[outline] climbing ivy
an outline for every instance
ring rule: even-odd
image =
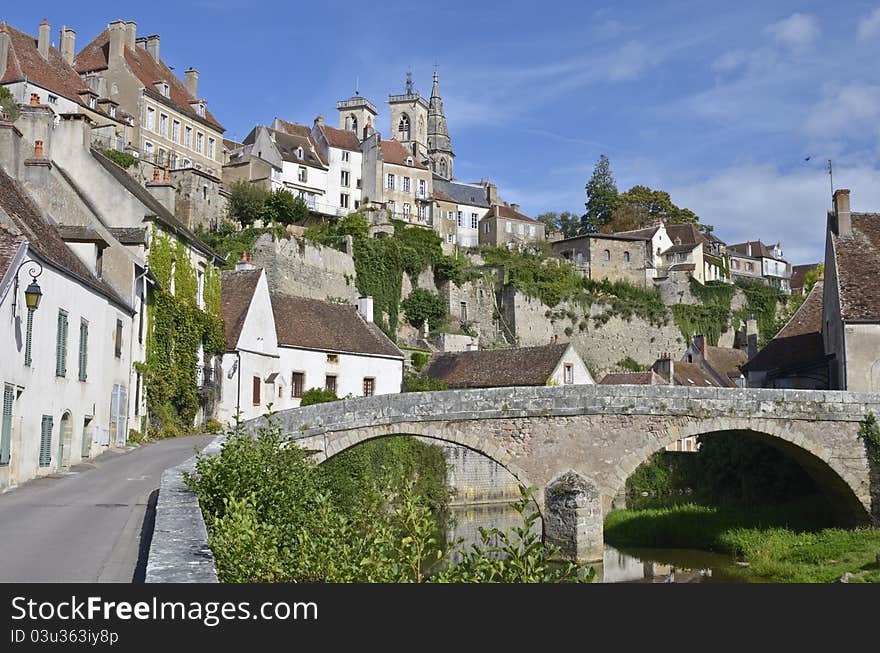
[[[692,294],[700,300],[702,304],[722,306],[728,311],[730,310],[732,299],[736,291],[736,287],[730,284],[717,281],[710,281],[703,284],[690,276],[690,287]]]
[[[226,345],[220,309],[221,302],[220,272],[211,265],[207,266],[203,288],[205,311],[199,308],[197,299],[198,285],[196,272],[191,263],[187,247],[180,241],[176,241],[154,227],[147,263],[158,283],[149,289],[148,310],[149,329],[147,333],[146,361],[138,367],[144,377],[146,402],[152,430],[162,436],[173,435],[192,426],[198,407],[198,391],[196,375],[199,348],[201,344],[208,355],[222,353]]]
[[[880,463],[880,426],[875,415],[869,411],[866,415],[859,428],[859,435],[865,442],[869,458],[875,463]]]
[[[739,325],[754,315],[757,322],[759,337],[759,345],[763,346],[775,336],[775,322],[777,307],[780,301],[784,301],[784,295],[779,289],[757,282],[740,279],[735,283],[745,294],[748,306],[735,312],[734,317]]]
[[[730,314],[729,308],[715,304],[702,305],[676,304],[672,308],[674,322],[679,329],[686,343],[689,343],[693,336],[697,334],[704,335],[710,346],[717,346],[721,334],[726,331]]]

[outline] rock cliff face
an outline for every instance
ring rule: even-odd
[[[437,284],[431,269],[423,271],[416,280],[418,286],[439,294],[447,303],[449,310],[449,328],[451,332],[478,336],[481,347],[515,345],[530,346],[548,343],[555,337],[561,342],[572,341],[591,371],[598,377],[618,368],[617,363],[628,356],[645,366],[653,363],[662,351],[682,356],[688,346],[671,316],[665,325],[658,326],[634,315],[629,321],[615,315],[601,325],[590,319],[584,319],[583,309],[562,304],[551,308],[511,287],[496,288],[497,270],[484,266],[482,276],[459,287],[451,283]],[[277,241],[265,234],[256,243],[253,254],[255,264],[265,268],[271,291],[320,299],[341,299],[354,302],[358,295],[350,243],[346,252],[315,245],[299,237]],[[692,294],[688,281],[684,279],[657,284],[664,303],[670,306],[676,303],[696,304],[700,301]],[[397,342],[402,346],[424,347],[423,335],[409,325],[401,314]],[[734,330],[729,328],[721,337],[720,346],[731,347],[734,343]],[[401,299],[405,299],[416,285],[404,274]],[[744,294],[737,289],[730,307],[735,310],[745,305]],[[590,316],[605,313],[607,307],[597,304],[591,307]]]

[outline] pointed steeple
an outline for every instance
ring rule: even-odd
[[[442,102],[439,89],[439,79],[437,70],[435,69],[433,80],[433,86],[430,100],[427,127],[428,149],[428,155],[432,162],[432,167],[435,172],[447,178],[452,178],[453,174],[452,167],[454,156],[452,149]]]

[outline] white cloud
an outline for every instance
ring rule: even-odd
[[[866,16],[859,20],[857,31],[857,39],[860,41],[866,41],[880,36],[880,9],[879,7]]]
[[[635,79],[645,70],[656,63],[653,53],[643,44],[635,41],[630,41],[613,54],[607,63],[607,78],[612,81],[622,81]]]
[[[785,172],[768,165],[746,165],[727,168],[693,183],[667,188],[676,205],[689,207],[698,214],[703,222],[714,225],[716,235],[729,244],[761,238],[765,243],[781,241],[786,260],[794,264],[821,261],[824,255],[824,245],[826,216],[831,204],[829,179],[821,160],[804,165],[803,169]],[[835,168],[835,187],[852,189],[853,210],[868,211],[880,209],[880,187],[876,182],[879,171],[872,167]]]
[[[777,43],[793,49],[805,49],[812,45],[819,36],[819,24],[817,18],[810,14],[796,13],[767,27],[767,32]]]
[[[851,83],[843,86],[826,88],[821,99],[814,106],[806,119],[804,127],[807,134],[827,141],[849,137],[874,144],[880,134],[878,123],[880,116],[880,86],[875,85]]]

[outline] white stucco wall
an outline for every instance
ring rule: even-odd
[[[595,382],[580,356],[571,344],[569,346],[550,378],[551,383],[561,385],[565,385],[564,372],[565,364],[571,364],[573,367],[573,384],[577,385],[584,384],[595,384]]]
[[[362,153],[334,147],[328,147],[329,170],[326,174],[326,195],[322,201],[337,211],[339,215],[345,215],[355,210],[355,202],[360,203],[361,199],[361,190],[358,186],[358,182],[361,178],[362,170]],[[349,186],[344,188],[341,184],[341,171],[349,171]],[[343,192],[349,195],[348,208],[341,208],[340,196]],[[349,161],[342,161],[343,152],[348,153]]]
[[[44,297],[33,315],[32,366],[24,367],[27,312],[25,308],[24,291],[31,279],[23,269],[19,277],[17,318],[12,315],[12,287],[0,303],[0,389],[7,383],[17,388],[14,402],[10,465],[0,466],[0,489],[5,489],[34,477],[57,472],[81,461],[86,416],[93,416],[85,430],[92,441],[86,453],[96,455],[105,449],[110,427],[110,407],[114,385],[124,386],[128,392],[132,320],[128,314],[99,294],[44,263],[43,272],[38,279]],[[60,308],[68,312],[67,367],[65,377],[56,376],[56,340]],[[39,467],[42,415],[53,416],[50,466]],[[88,320],[87,381],[79,381],[79,351],[81,319]],[[70,414],[71,437],[59,460],[59,441],[62,419],[65,414]],[[121,357],[115,357],[116,319],[123,320]]]

